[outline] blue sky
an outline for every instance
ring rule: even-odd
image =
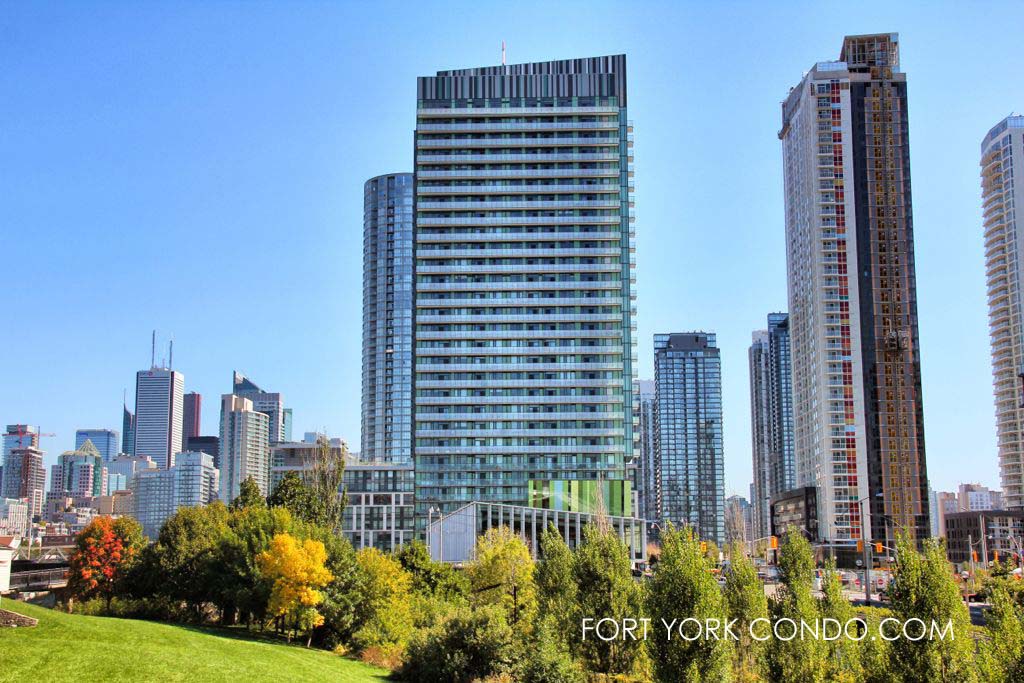
[[[217,404],[235,368],[284,397],[295,413],[295,431],[325,429],[359,447],[362,185],[373,174],[411,170],[416,77],[442,69],[496,64],[505,39],[510,63],[624,52],[628,55],[630,110],[636,133],[640,362],[642,377],[651,376],[651,336],[656,332],[714,330],[723,349],[727,491],[745,493],[751,478],[747,346],[768,312],[786,308],[779,102],[814,62],[837,58],[844,34],[899,31],[904,71],[908,72],[912,165],[927,454],[932,485],[945,490],[966,479],[998,486],[990,376],[978,174],[978,146],[988,129],[1011,111],[1024,109],[1023,44],[1006,32],[1020,20],[1019,5],[988,3],[606,3],[590,2],[369,3],[311,2],[5,3],[0,11],[0,291],[5,320],[0,341],[0,423],[29,422],[58,435],[44,440],[49,462],[72,445],[76,427],[120,427],[122,391],[149,362],[149,331],[175,339],[175,367],[185,373],[186,388],[204,394],[203,433],[216,433]]]

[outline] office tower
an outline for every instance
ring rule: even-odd
[[[693,527],[701,537],[721,544],[725,541],[724,468],[720,353],[713,333],[687,332],[676,334],[655,334],[654,339],[655,392],[655,445],[660,472],[659,522],[672,522],[677,528],[686,525]]]
[[[289,408],[285,408],[282,413],[283,419],[283,427],[281,431],[281,441],[286,442],[290,442],[292,439],[293,409]]]
[[[450,512],[475,500],[526,505],[562,504],[551,497],[574,490],[583,509],[602,503],[610,514],[632,514],[625,462],[634,456],[635,343],[632,130],[627,118],[625,55],[444,71],[418,79],[416,142],[414,453],[416,466],[416,515],[424,521],[431,507]]]
[[[181,452],[170,469],[149,469],[137,471],[130,486],[133,515],[143,527],[143,533],[151,539],[156,539],[163,524],[180,508],[206,505],[217,499],[219,488],[219,476],[210,455],[202,453]]]
[[[232,394],[239,397],[249,399],[253,405],[253,410],[266,414],[269,419],[269,444],[285,441],[290,437],[291,411],[284,408],[283,396],[279,393],[266,392],[242,374],[237,372],[233,372],[233,387]]]
[[[413,175],[408,172],[371,177],[364,186],[363,249],[363,308],[361,454],[368,461],[411,463],[413,234]]]
[[[6,460],[9,453],[14,449],[29,448],[39,448],[39,432],[37,427],[23,424],[8,424],[2,438],[2,454],[0,454],[0,465],[3,465]]]
[[[184,377],[182,373],[166,368],[153,367],[149,370],[137,372],[134,448],[131,454],[138,456],[142,455],[151,457],[164,469],[174,466],[174,456],[182,450],[182,426]]]
[[[80,429],[76,430],[75,441],[75,450],[80,449],[86,441],[90,441],[92,445],[100,454],[104,463],[114,460],[119,455],[119,447],[120,435],[116,430],[104,429]]]
[[[5,463],[0,497],[26,499],[28,503],[30,517],[35,517],[42,514],[45,498],[45,483],[46,475],[43,463],[44,452],[33,446],[21,448],[14,448],[9,452]]]
[[[1024,323],[1021,306],[1022,284],[1019,264],[1024,256],[1024,235],[1018,232],[1015,206],[1024,206],[1024,181],[1017,183],[1016,178],[1024,178],[1024,115],[1008,116],[988,132],[981,144],[981,176],[991,352],[998,452],[1002,486],[1008,508],[1024,508],[1024,406],[1021,383],[1024,371],[1024,339],[1021,334]]]
[[[768,329],[754,331],[749,352],[751,404],[751,426],[753,453],[753,480],[752,517],[754,537],[758,538],[770,535],[770,498],[795,488],[795,467],[793,445],[793,424],[791,366],[788,314],[771,312],[768,316]]]
[[[659,475],[660,469],[656,457],[654,426],[655,384],[653,380],[639,380],[639,419],[640,451],[639,462],[640,479],[639,488],[640,508],[638,516],[648,520],[654,520],[658,509],[658,499],[660,483]]]
[[[263,495],[269,494],[270,443],[270,417],[265,413],[255,411],[252,400],[231,394],[222,396],[220,435],[219,439],[220,459],[220,498],[226,503],[233,501],[239,494],[241,483],[250,476],[254,479]]]
[[[133,412],[128,410],[126,405],[123,409],[122,438],[122,445],[121,452],[128,455],[134,455],[135,439],[135,416]]]
[[[183,424],[182,433],[183,439],[199,436],[201,425],[201,410],[202,398],[201,394],[195,392],[191,392],[184,395],[183,400]]]
[[[817,486],[818,523],[822,539],[852,546],[859,539],[892,541],[895,529],[904,528],[921,538],[929,533],[909,157],[906,76],[900,71],[897,34],[846,36],[838,61],[816,63],[783,103],[781,138],[784,156],[789,315],[793,370],[794,434],[797,486]]]
[[[203,452],[209,454],[213,457],[215,467],[220,469],[220,451],[219,446],[220,440],[218,436],[194,436],[186,439],[185,450],[196,452]]]
[[[57,497],[98,496],[107,495],[107,471],[103,457],[91,440],[87,439],[73,451],[66,451],[59,456],[57,464],[52,466],[50,491],[51,495]]]

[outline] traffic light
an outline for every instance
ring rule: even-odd
[[[999,563],[999,552],[997,549],[994,553],[994,558],[995,562]]]
[[[778,538],[775,536],[771,536],[770,539],[770,548],[774,550],[779,548],[778,547]]]
[[[707,542],[705,541],[701,541],[700,545],[701,553],[706,553],[707,551]]]
[[[881,542],[876,542],[874,545],[874,552],[879,555],[881,555],[883,551],[883,546]]]
[[[864,548],[864,544],[863,540],[859,540],[858,539],[856,549],[857,547],[857,552],[863,552]]]
[[[977,562],[978,560],[978,555],[977,551],[972,551],[972,558],[974,562]]]

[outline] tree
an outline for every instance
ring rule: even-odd
[[[990,600],[992,606],[986,614],[986,627],[988,638],[981,643],[980,659],[983,679],[989,683],[1011,683],[1024,680],[1024,611],[1017,604],[1005,586],[997,584],[992,588]]]
[[[540,613],[553,617],[557,628],[550,629],[555,636],[568,645],[574,634],[578,633],[580,626],[578,615],[578,591],[574,574],[574,559],[573,554],[553,523],[542,534],[540,544],[542,560],[537,566],[535,573]]]
[[[95,517],[76,537],[74,553],[70,561],[68,588],[70,594],[82,600],[100,596],[105,602],[105,608],[109,612],[111,600],[120,590],[121,583],[137,559],[145,543],[141,527],[134,519],[127,517],[112,518],[108,516]]]
[[[628,546],[606,526],[602,527],[589,523],[583,530],[583,543],[576,549],[573,567],[578,593],[578,613],[581,618],[610,618],[621,623],[624,618],[641,618],[643,614],[641,589],[633,579]],[[574,631],[578,635],[573,640],[573,650],[588,669],[605,674],[631,674],[638,664],[642,651],[642,641],[619,640],[605,641],[594,638],[582,639],[581,625],[576,623]]]
[[[742,507],[733,500],[733,502],[727,503],[725,513],[725,539],[726,547],[731,548],[738,546],[741,547],[747,542],[746,533],[746,523]]]
[[[266,501],[259,489],[258,485],[253,477],[249,476],[240,484],[239,495],[231,502],[230,509],[235,510],[251,507],[266,508]]]
[[[305,482],[309,492],[309,504],[310,508],[308,521],[327,528],[338,534],[342,533],[344,509],[348,501],[343,489],[343,479],[348,447],[343,442],[340,448],[333,448],[326,436],[320,435],[317,441],[317,446],[308,457],[304,465],[306,469]]]
[[[505,619],[505,611],[496,605],[487,605],[474,610],[459,608],[447,619],[436,627],[419,631],[410,642],[404,663],[398,673],[399,679],[419,683],[469,683],[493,676],[512,675],[517,663],[515,634]]]
[[[895,672],[900,679],[907,682],[932,681],[969,683],[978,679],[974,663],[974,650],[969,613],[962,600],[943,548],[935,539],[925,539],[922,543],[922,552],[918,552],[910,536],[900,533],[897,542],[897,565],[889,591],[893,616],[902,624],[907,624],[909,619],[921,619],[929,629],[934,622],[941,629],[952,623],[953,638],[926,637],[916,641],[901,637],[892,643]]]
[[[165,522],[160,531],[152,553],[152,594],[162,595],[173,601],[183,601],[195,619],[202,620],[204,604],[216,601],[218,576],[221,571],[218,552],[228,528],[229,511],[222,503],[216,502],[202,507],[181,508]]]
[[[816,623],[819,617],[818,604],[812,594],[813,574],[815,565],[810,545],[800,529],[794,528],[789,529],[781,541],[779,551],[779,572],[782,585],[770,604],[772,616],[779,626],[781,635],[788,638],[791,621],[799,628],[801,622]],[[788,640],[773,636],[767,625],[763,628],[755,627],[755,634],[759,637],[769,636],[762,661],[765,679],[782,683],[822,682],[826,680],[827,650],[824,646],[824,642],[813,638],[794,637]]]
[[[327,585],[334,578],[326,567],[327,554],[323,544],[313,540],[299,541],[289,534],[278,534],[272,540],[270,549],[260,554],[257,561],[263,575],[273,583],[268,610],[269,616],[283,619],[294,630],[308,631],[307,648],[311,642],[313,629],[323,623],[323,616],[315,609],[324,599],[319,589]]]
[[[731,561],[727,572],[723,594],[728,610],[728,618],[737,620],[735,630],[740,640],[735,644],[737,679],[748,680],[755,676],[760,655],[763,649],[763,644],[750,636],[750,624],[759,619],[768,618],[768,605],[763,585],[752,562],[743,554],[741,545],[735,544],[730,549]]]
[[[670,523],[662,534],[662,548],[661,559],[650,583],[647,595],[647,614],[655,624],[670,624],[685,617],[697,620],[700,626],[681,627],[684,637],[677,632],[670,638],[660,636],[647,641],[653,662],[656,681],[673,682],[681,680],[706,681],[724,681],[729,679],[731,672],[731,644],[728,640],[705,637],[702,627],[712,618],[724,624],[727,618],[727,607],[721,591],[710,571],[712,565],[702,550],[700,542],[691,529],[676,530]],[[691,640],[686,639],[696,635],[695,628],[701,628],[700,637]]]
[[[864,680],[859,642],[844,635],[833,640],[825,641],[828,652],[827,661],[827,681],[860,681]],[[844,626],[855,617],[854,611],[849,601],[842,593],[842,584],[832,559],[826,565],[822,580],[823,597],[820,604],[823,621],[827,619]]]
[[[357,626],[357,610],[362,590],[360,573],[356,561],[356,554],[348,540],[330,530],[299,520],[293,520],[293,535],[299,538],[316,540],[324,544],[327,554],[327,568],[335,578],[320,591],[324,598],[318,609],[325,621],[314,631],[314,642],[329,649],[350,641]]]
[[[216,596],[215,601],[221,609],[223,622],[233,624],[237,615],[248,625],[262,622],[266,616],[272,585],[263,575],[258,565],[257,558],[269,549],[274,536],[293,531],[293,518],[287,509],[250,506],[232,510],[227,520],[227,527],[216,553],[217,570],[214,580]]]
[[[704,539],[705,548],[704,555],[711,567],[717,567],[720,560],[720,550],[716,543],[709,539]]]
[[[458,601],[463,599],[469,594],[469,582],[465,575],[449,564],[432,560],[429,551],[424,543],[418,540],[413,540],[400,548],[395,554],[395,558],[410,575],[412,582],[412,589],[420,594],[438,597],[446,601]]]
[[[297,518],[310,521],[312,516],[310,491],[303,481],[299,474],[293,471],[289,471],[282,478],[267,499],[267,505],[272,508],[277,507],[284,508]]]
[[[505,610],[507,621],[514,627],[531,624],[536,607],[536,590],[534,582],[534,563],[528,548],[521,538],[515,534],[506,525],[489,529],[477,540],[476,557],[467,569],[471,590],[471,603],[476,606],[487,605],[496,605]]]
[[[412,579],[399,562],[376,548],[368,547],[356,552],[356,562],[361,575],[359,589],[360,599],[357,608],[357,621],[359,625],[353,639],[357,647],[364,650],[369,647],[387,647],[404,644],[411,633],[412,617],[410,609]]]

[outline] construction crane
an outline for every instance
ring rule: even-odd
[[[27,431],[27,428],[31,426],[29,425],[18,424],[13,426],[15,427],[15,431],[6,433],[5,436],[13,436],[18,437],[19,445],[23,446],[24,437],[35,437],[37,441],[41,437],[55,437],[56,433],[42,433],[40,427],[36,426],[36,432]]]

